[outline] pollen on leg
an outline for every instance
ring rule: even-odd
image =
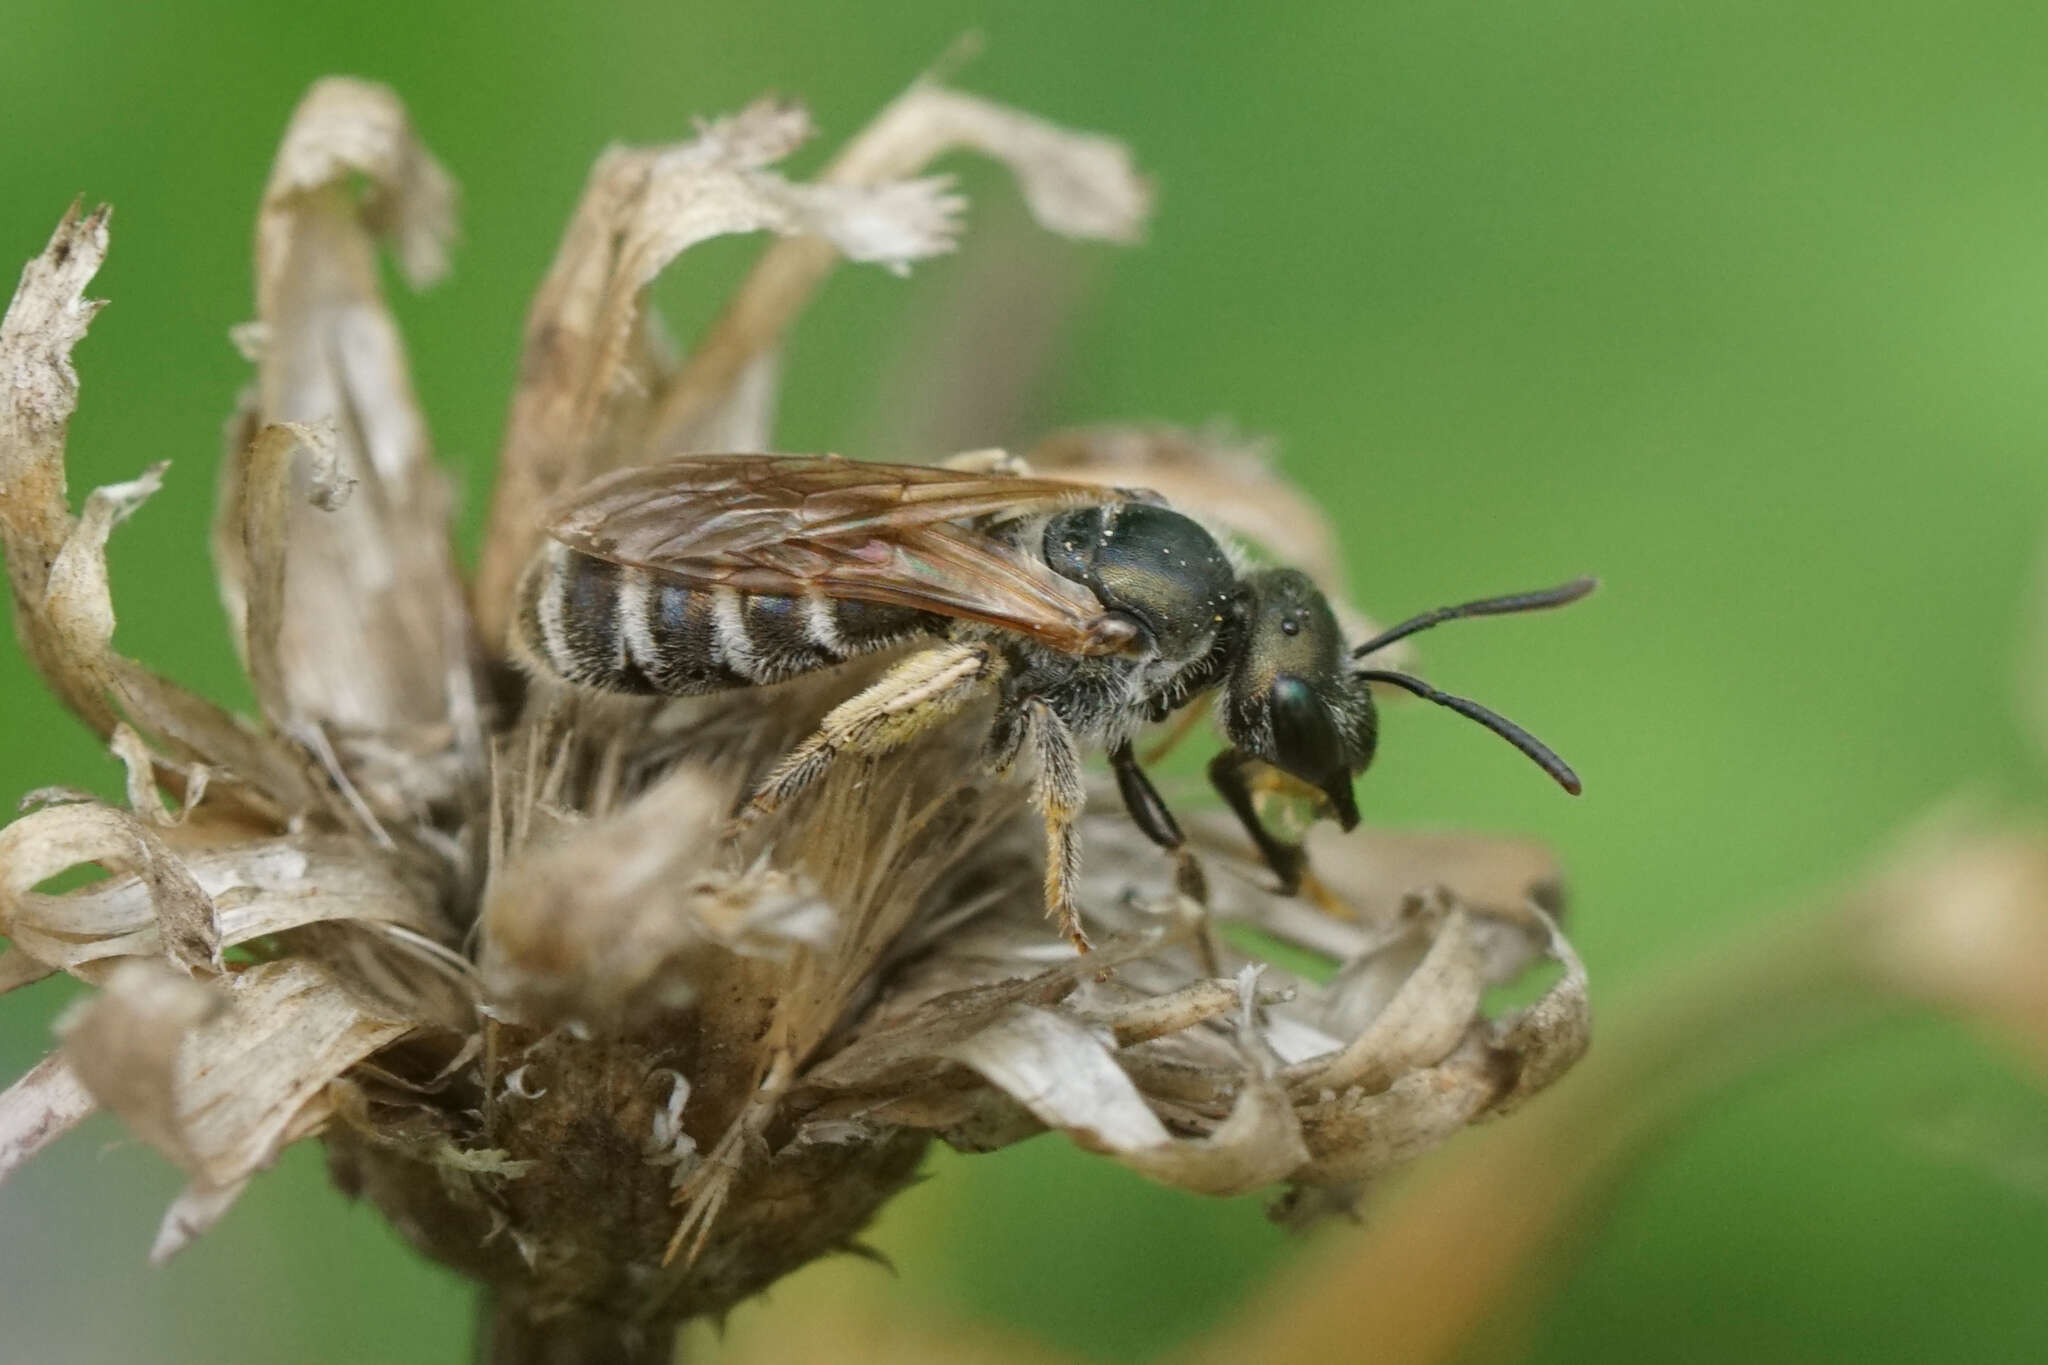
[[[735,832],[784,806],[817,782],[840,756],[851,754],[878,757],[905,745],[951,718],[997,675],[1000,662],[988,647],[977,645],[945,645],[917,653],[899,663],[873,685],[829,712],[815,733],[796,747],[761,781],[732,824]]]
[[[1073,891],[1080,878],[1080,847],[1075,826],[1086,800],[1079,751],[1065,721],[1045,701],[1035,698],[1025,704],[1025,728],[1039,764],[1033,797],[1045,821],[1046,843],[1045,899],[1047,910],[1079,952],[1090,951],[1090,943],[1081,926]]]
[[[1071,889],[1079,880],[1079,841],[1075,827],[1070,823],[1056,828],[1048,827],[1048,846],[1046,884],[1047,909],[1063,936],[1081,953],[1092,952],[1092,943],[1081,924],[1079,910],[1072,897]]]

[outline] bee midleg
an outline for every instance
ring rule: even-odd
[[[1080,874],[1080,851],[1076,825],[1085,801],[1080,751],[1066,722],[1046,700],[1034,696],[1023,703],[1025,739],[1039,761],[1033,796],[1044,820],[1046,835],[1045,899],[1048,912],[1078,951],[1087,952],[1091,945],[1081,925],[1074,897]]]
[[[1127,740],[1111,750],[1109,760],[1127,809],[1140,830],[1159,847],[1170,852],[1177,852],[1185,847],[1185,837],[1177,821],[1139,764],[1131,743]]]
[[[812,784],[843,754],[878,756],[898,748],[949,719],[998,679],[1004,663],[991,647],[981,644],[948,644],[917,652],[894,666],[874,684],[827,714],[816,732],[799,744],[760,782],[735,819],[740,828],[780,808]]]
[[[1176,855],[1176,886],[1181,892],[1200,904],[1207,905],[1208,897],[1206,878],[1176,819],[1140,765],[1131,743],[1127,740],[1112,749],[1109,756],[1111,767],[1127,809],[1138,828],[1159,847]]]

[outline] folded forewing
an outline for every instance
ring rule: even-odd
[[[1127,622],[1110,617],[1088,589],[970,524],[1124,500],[1131,494],[1099,486],[908,465],[889,465],[810,456],[693,456],[620,471],[589,484],[555,514],[549,535],[579,552],[697,584],[784,595],[818,594],[905,606],[1021,632],[1065,653],[1111,653],[1132,638]]]

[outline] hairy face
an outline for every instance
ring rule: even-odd
[[[1343,636],[1326,598],[1307,576],[1292,569],[1271,569],[1248,575],[1244,581],[1250,597],[1244,649],[1230,679],[1226,722],[1233,744],[1323,792],[1347,830],[1358,820],[1350,782],[1372,757],[1375,719],[1369,693],[1348,683]]]

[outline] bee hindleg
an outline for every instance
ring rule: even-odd
[[[1001,666],[998,656],[986,646],[951,644],[917,652],[894,666],[875,683],[828,713],[815,733],[800,743],[759,783],[734,822],[737,830],[779,809],[817,781],[843,755],[883,756],[950,719],[995,679]]]
[[[1045,897],[1048,913],[1055,918],[1060,929],[1078,951],[1088,952],[1091,944],[1081,926],[1074,893],[1079,880],[1080,854],[1076,825],[1085,801],[1080,752],[1065,721],[1041,698],[1033,698],[1023,703],[1025,736],[1039,762],[1034,797],[1044,819],[1047,844]]]
[[[1267,830],[1259,818],[1245,772],[1250,757],[1233,748],[1218,754],[1211,762],[1208,769],[1211,782],[1244,827],[1264,860],[1278,877],[1280,894],[1293,895],[1299,891],[1306,868],[1306,855],[1301,847],[1278,839]]]

